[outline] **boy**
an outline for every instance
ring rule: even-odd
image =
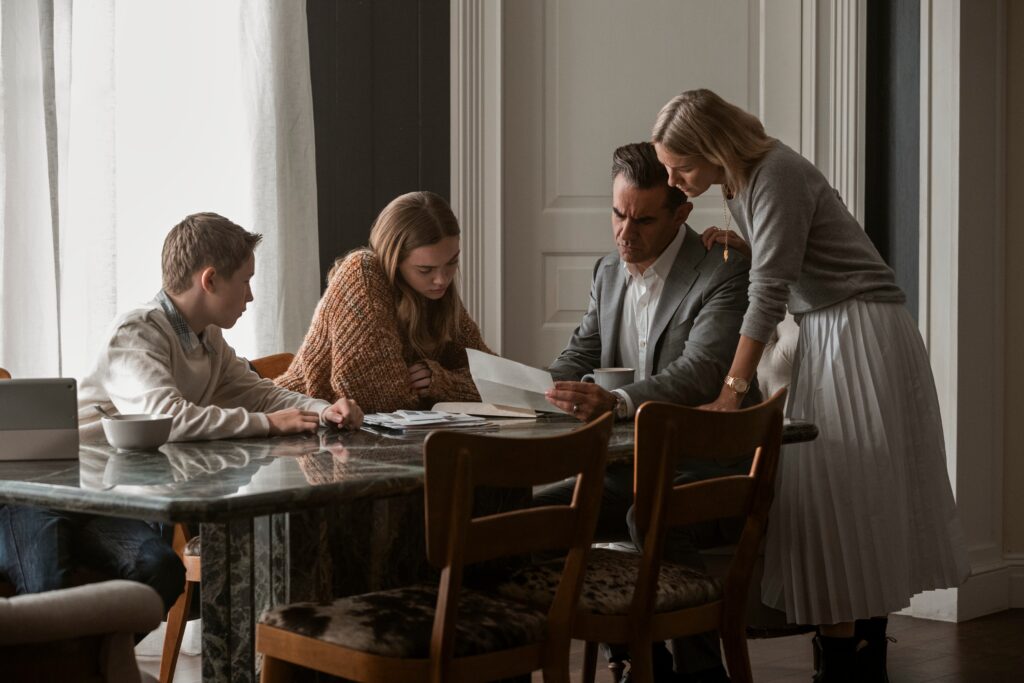
[[[232,327],[253,299],[249,283],[254,273],[254,250],[262,238],[213,213],[191,214],[169,232],[162,253],[163,288],[152,302],[119,317],[93,371],[79,384],[79,424],[84,441],[103,439],[95,404],[123,413],[165,413],[175,416],[169,440],[180,441],[276,435],[316,430],[319,425],[330,423],[353,430],[361,425],[362,413],[354,401],[345,398],[333,404],[279,388],[269,380],[259,378],[222,338],[221,329]],[[184,567],[155,527],[143,521],[100,517],[17,506],[1,506],[0,511],[0,570],[8,575],[20,594],[66,587],[73,567],[81,561],[109,574],[147,583],[160,593],[168,610],[184,588]]]

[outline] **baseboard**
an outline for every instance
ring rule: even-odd
[[[910,607],[899,613],[915,617],[950,622],[963,622],[983,616],[1004,611],[1014,606],[1014,599],[1024,602],[1024,557],[1020,557],[1022,563],[1014,565],[1008,560],[980,571],[976,569],[964,584],[958,588],[929,591],[913,597]]]
[[[1009,604],[1010,608],[1024,608],[1024,553],[1008,553],[1005,557],[1009,570]]]

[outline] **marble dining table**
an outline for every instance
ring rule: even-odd
[[[201,545],[202,679],[208,681],[256,681],[255,620],[264,608],[291,601],[317,599],[383,588],[419,577],[425,564],[422,538],[423,432],[403,435],[325,430],[313,434],[270,438],[168,443],[156,450],[121,452],[104,443],[81,443],[78,460],[0,461],[0,503],[41,506],[61,510],[197,526]],[[491,434],[512,438],[555,436],[578,427],[580,423],[566,416],[495,422]],[[628,461],[633,453],[633,424],[616,424],[609,445],[609,462]],[[818,430],[810,422],[786,422],[783,435],[784,444],[815,439]]]

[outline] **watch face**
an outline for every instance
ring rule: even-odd
[[[746,393],[749,388],[749,382],[741,378],[731,377],[727,377],[727,383],[732,389],[738,393]]]

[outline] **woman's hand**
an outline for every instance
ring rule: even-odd
[[[699,406],[700,409],[720,412],[727,411],[734,411],[739,409],[743,399],[743,395],[736,392],[724,385],[718,398],[711,403]]]
[[[408,366],[409,376],[409,385],[411,390],[421,396],[426,396],[432,381],[432,371],[426,363],[420,361]]]
[[[739,234],[732,230],[728,231],[712,226],[704,231],[701,236],[702,243],[708,251],[716,243],[725,245],[727,243],[730,248],[735,249],[750,259],[752,254],[751,247]]]

